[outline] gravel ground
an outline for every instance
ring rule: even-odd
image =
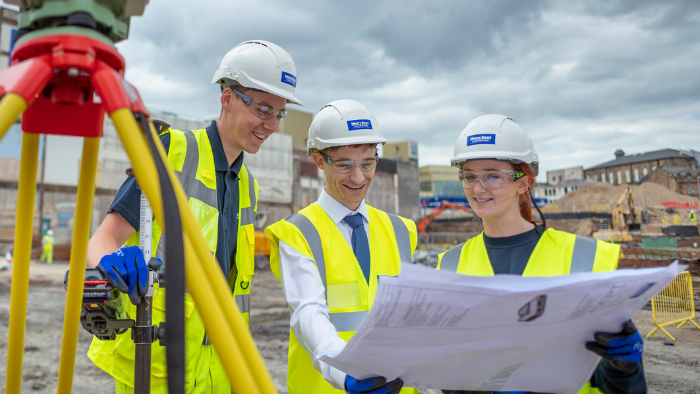
[[[52,267],[33,262],[31,268],[24,358],[22,392],[56,393],[65,300],[65,293],[62,282],[68,264],[57,262]],[[676,338],[675,343],[659,331],[646,341],[644,360],[650,394],[683,394],[700,393],[700,331],[690,324],[678,330],[673,325],[668,329]],[[287,351],[289,312],[283,297],[280,285],[268,269],[255,274],[251,298],[251,324],[253,336],[280,394],[286,393]],[[114,380],[92,364],[86,355],[91,336],[81,329],[79,340],[73,384],[73,393],[114,393]],[[0,271],[0,392],[4,392],[10,295],[11,271]],[[640,332],[645,335],[654,328],[650,311],[642,310],[635,315],[634,320]],[[424,390],[421,394],[440,393],[434,390]]]

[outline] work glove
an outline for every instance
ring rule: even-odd
[[[606,364],[616,369],[629,373],[635,373],[638,369],[642,359],[643,345],[643,341],[633,322],[630,320],[625,323],[622,330],[618,333],[596,332],[594,336],[595,341],[590,341],[586,343],[586,348],[607,360]]]
[[[147,266],[142,252],[137,246],[131,246],[122,248],[109,255],[103,256],[97,267],[105,276],[109,283],[123,293],[127,293],[133,305],[139,305],[142,299],[148,292],[148,286],[149,266]],[[151,265],[158,266],[162,264],[160,259],[154,258]]]
[[[351,394],[398,394],[403,385],[403,381],[398,378],[388,383],[384,377],[374,377],[358,380],[349,375],[346,375],[345,386],[346,391]]]

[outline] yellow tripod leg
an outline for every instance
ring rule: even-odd
[[[23,354],[25,335],[30,262],[33,231],[33,222],[36,185],[36,181],[39,140],[40,134],[23,133],[18,192],[15,231],[15,252],[13,266],[7,359],[6,376],[6,393],[12,394],[20,393],[21,386]]]
[[[92,213],[99,145],[100,139],[96,137],[84,138],[79,182],[78,186],[74,228],[71,251],[70,264],[62,341],[57,393],[71,394],[78,337],[81,306],[83,294],[83,283],[85,275],[87,248],[88,240],[90,236],[91,214]]]
[[[205,285],[207,281],[201,266],[196,263],[197,259],[193,252],[193,247],[188,238],[185,242],[185,248],[187,263],[185,267],[188,280],[190,284],[188,288],[197,305],[209,305],[198,309],[219,358],[224,366],[233,392],[256,394],[260,393],[249,368],[239,368],[248,364],[246,359],[239,346],[239,342],[234,338],[226,325],[207,325],[207,321],[220,321],[226,314],[218,302],[211,303],[216,297],[210,286]],[[229,371],[229,365],[240,366]]]
[[[155,165],[149,153],[143,136],[131,112],[127,109],[123,108],[110,113],[118,132],[132,163],[135,173],[143,190],[151,203],[157,220],[162,222],[163,216],[161,194],[155,173]],[[161,157],[165,158],[166,167],[173,183],[180,207],[180,212],[183,219],[183,227],[195,250],[200,261],[207,261],[214,268],[214,261],[206,246],[206,242],[195,220],[181,186],[174,176],[163,150],[159,147]],[[221,327],[225,336],[230,336],[235,340],[246,342],[245,336],[249,337],[247,347],[254,349],[253,353],[246,353],[246,356],[259,359],[268,381],[265,386],[272,388],[263,392],[276,392],[250,334],[245,329],[245,335],[233,335],[230,324]],[[245,326],[229,293],[222,299],[207,299],[208,307],[212,307],[212,303],[219,303],[219,301],[228,301],[232,308],[219,308],[223,313],[225,321],[229,322],[230,315],[235,319],[240,319],[241,326]],[[187,279],[193,286],[209,287],[214,289],[218,287],[229,288],[220,272],[217,272],[218,281],[211,281],[207,284],[187,275]],[[231,381],[236,382],[231,378],[237,376],[236,369],[247,369],[249,362],[243,359],[236,363],[221,360]],[[207,318],[203,317],[206,327],[221,326],[222,317]],[[245,388],[242,392],[250,391],[253,386]],[[151,126],[151,132],[155,135],[155,130]],[[190,263],[197,264],[199,260],[195,260]]]
[[[0,140],[2,139],[9,128],[17,119],[20,114],[27,108],[27,102],[20,96],[14,93],[7,93],[0,101]]]
[[[190,211],[187,198],[180,184],[170,166],[168,165],[169,175],[174,187],[181,213],[183,228],[197,255],[195,263],[201,265],[209,285],[214,293],[214,300],[220,303],[224,318],[234,335],[243,353],[247,357],[246,362],[250,369],[257,386],[264,393],[275,393],[276,391],[270,375],[247,327],[241,316],[237,306],[231,296],[229,286],[209,250],[205,240],[193,215]],[[221,325],[220,318],[208,321],[202,316],[208,331],[212,327]],[[163,148],[159,144],[158,149],[163,160],[167,163],[167,156]],[[229,368],[236,369],[235,365],[228,366],[221,360],[230,375]],[[198,305],[206,305],[212,303],[206,299]],[[151,126],[151,134],[157,139],[155,131]],[[191,281],[189,274],[186,280]],[[216,340],[212,337],[216,348]]]

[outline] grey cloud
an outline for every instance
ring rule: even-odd
[[[375,39],[385,47],[388,55],[408,64],[425,73],[438,72],[443,69],[460,68],[463,63],[476,59],[483,55],[494,56],[500,52],[502,47],[508,44],[512,37],[527,35],[539,18],[544,2],[540,1],[516,2],[502,0],[489,2],[475,1],[435,1],[426,7],[425,3],[416,0],[404,2],[367,31],[368,36]]]
[[[501,113],[514,117],[531,133],[545,168],[563,167],[563,163],[590,166],[609,159],[616,148],[635,153],[667,146],[668,141],[660,137],[662,126],[643,123],[670,118],[679,130],[666,133],[700,149],[700,137],[681,134],[696,129],[697,118],[677,119],[699,111],[700,75],[696,70],[700,51],[699,5],[694,1],[531,1],[523,2],[501,1],[383,1],[323,2],[304,0],[292,3],[276,0],[260,3],[200,1],[196,2],[154,0],[150,2],[143,18],[133,18],[130,41],[118,45],[132,70],[147,70],[181,86],[183,94],[162,93],[154,83],[143,93],[147,105],[189,116],[208,117],[218,115],[218,89],[208,84],[223,55],[234,45],[249,38],[267,39],[284,47],[296,61],[299,84],[297,94],[307,105],[303,110],[314,113],[325,103],[342,97],[358,100],[370,106],[388,139],[415,139],[431,154],[437,152],[434,160],[445,164],[457,136],[470,119],[485,113]]]

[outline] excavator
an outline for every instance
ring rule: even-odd
[[[629,234],[632,232],[637,232],[641,230],[641,213],[635,208],[631,189],[628,187],[618,201],[612,211],[612,222],[611,220],[612,229],[601,229],[593,233],[593,238],[607,241],[620,243],[629,242],[633,242],[633,237]],[[629,209],[628,213],[624,211],[624,204],[626,201]]]
[[[472,212],[472,210],[464,206],[457,204],[444,200],[442,200],[439,205],[434,208],[430,213],[421,220],[417,227],[417,230],[421,240],[428,240],[428,235],[426,230],[428,225],[432,221],[438,216],[443,213],[444,210],[448,208],[453,210],[457,210],[467,212]]]

